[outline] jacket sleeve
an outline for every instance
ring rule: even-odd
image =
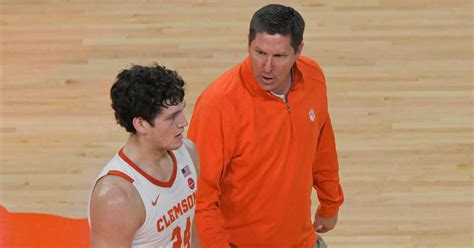
[[[317,146],[316,155],[313,164],[313,185],[316,190],[320,205],[318,207],[317,212],[320,216],[328,218],[338,214],[339,206],[343,203],[344,198],[341,186],[339,182],[339,169],[334,134],[329,114],[326,113],[321,128]]]
[[[229,236],[225,228],[225,222],[220,207],[219,200],[221,193],[221,181],[232,156],[233,148],[233,144],[231,136],[231,129],[232,123],[228,114],[223,115],[225,112],[219,104],[213,104],[201,95],[196,104],[188,132],[188,137],[196,144],[201,161],[201,166],[198,185],[196,211],[195,218],[201,244],[202,247],[218,247],[220,248],[229,247]]]

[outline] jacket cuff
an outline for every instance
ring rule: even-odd
[[[339,209],[339,207],[338,207],[325,206],[319,205],[317,209],[317,212],[319,216],[326,218],[330,218],[334,216],[338,213]]]

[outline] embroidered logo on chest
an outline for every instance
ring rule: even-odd
[[[191,190],[193,190],[195,187],[195,183],[193,179],[194,178],[188,178],[188,185]]]
[[[311,122],[314,122],[316,117],[315,111],[312,107],[309,111],[308,116],[309,114],[309,118]]]

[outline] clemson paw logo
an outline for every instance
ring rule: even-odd
[[[312,108],[311,108],[308,114],[309,116],[310,121],[313,122],[314,122],[316,117],[315,112],[316,111]]]
[[[188,185],[191,190],[193,190],[195,187],[195,183],[193,179],[194,178],[188,178]]]

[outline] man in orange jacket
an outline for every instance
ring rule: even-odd
[[[198,181],[199,187],[197,195],[196,222],[202,247],[237,247],[241,248],[260,247],[299,247],[303,248],[318,247],[316,232],[323,233],[333,229],[336,225],[339,207],[343,201],[343,193],[339,182],[337,158],[334,135],[329,115],[325,80],[322,70],[314,60],[300,55],[303,47],[304,20],[295,9],[281,5],[271,4],[262,8],[255,13],[250,23],[248,57],[241,63],[223,74],[204,91],[197,101],[188,134],[197,146],[201,159],[201,173]],[[311,190],[315,187],[320,203],[313,223],[311,223]]]

